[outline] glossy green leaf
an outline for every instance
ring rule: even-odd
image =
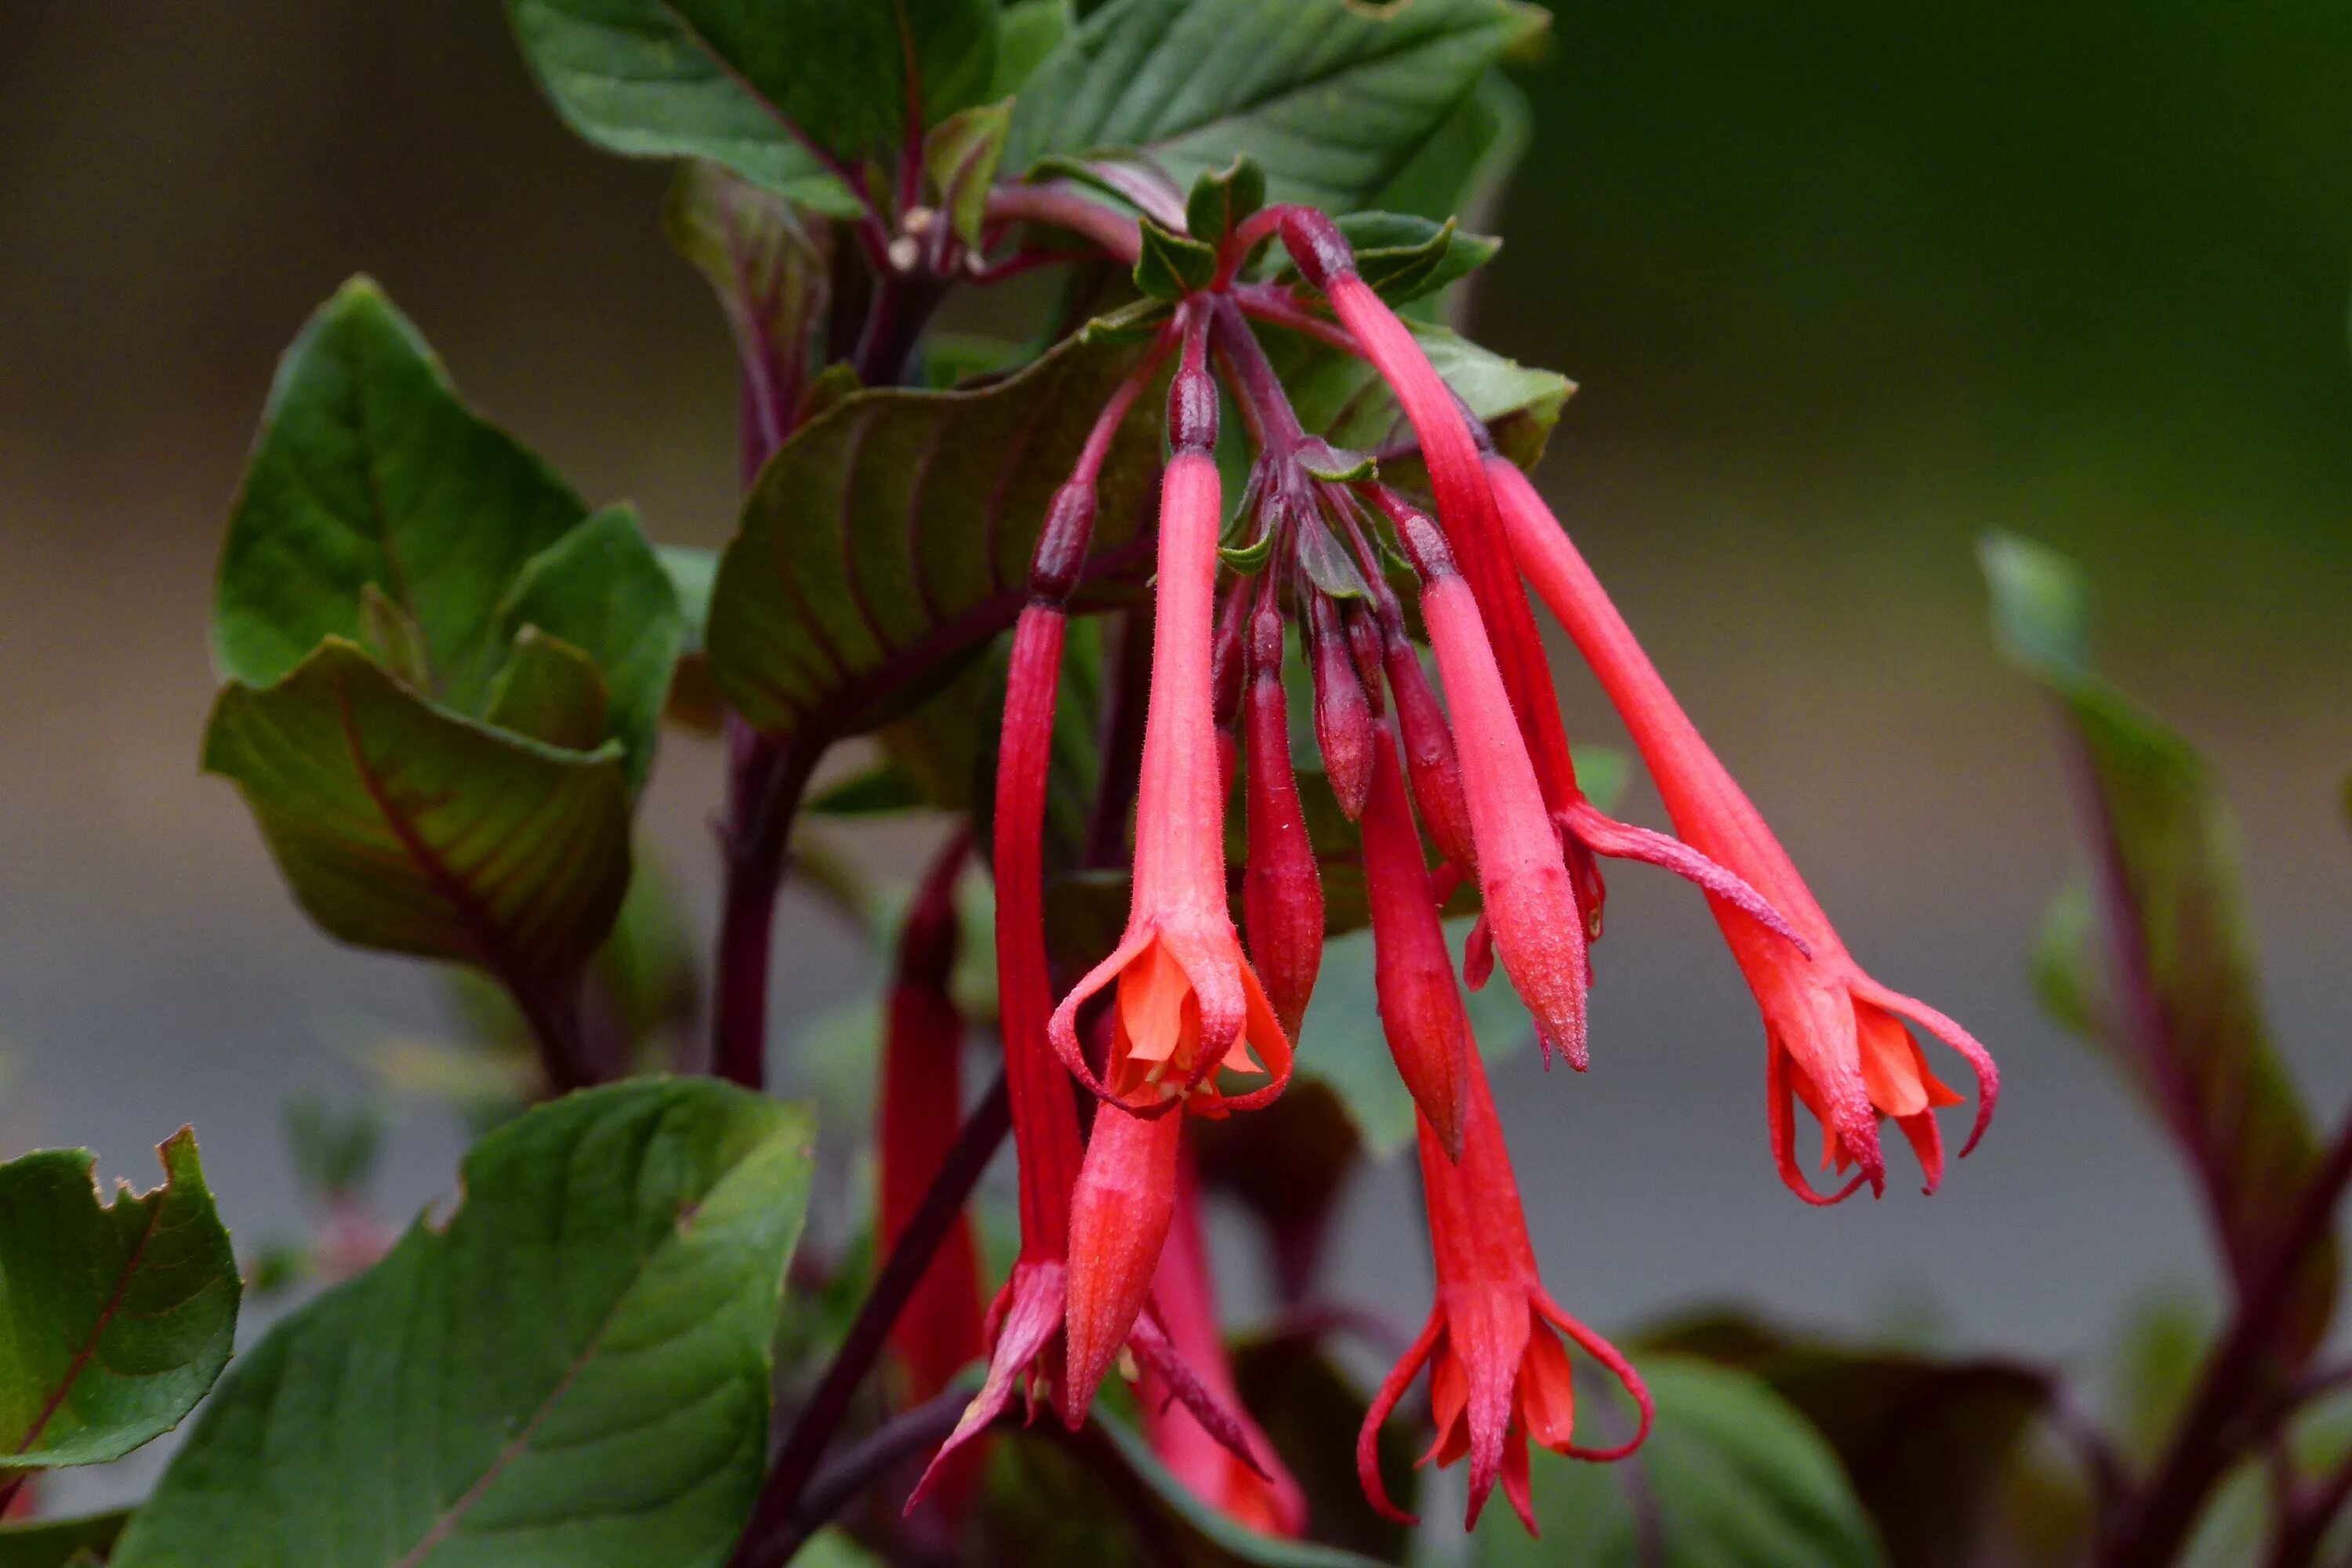
[[[205,1184],[194,1134],[184,1129],[159,1149],[165,1181],[144,1194],[132,1194],[126,1183],[108,1203],[97,1186],[94,1156],[86,1150],[41,1151],[0,1165],[0,1479],[16,1470],[100,1463],[115,1459],[177,1426],[214,1384],[231,1352],[240,1290],[236,1258]]]
[[[810,205],[840,211],[847,195],[801,142],[803,137],[854,165],[898,144],[905,132],[912,67],[923,128],[983,99],[993,82],[997,18],[992,0],[509,0],[509,15],[524,54],[559,111],[579,134],[601,147],[626,155],[709,158]]]
[[[1224,168],[1203,171],[1194,181],[1186,204],[1187,229],[1193,237],[1212,245],[1221,244],[1231,230],[1255,214],[1265,205],[1266,185],[1264,169],[1254,158],[1243,153]]]
[[[349,282],[314,315],[284,357],[264,413],[262,430],[231,519],[215,597],[214,644],[225,675],[260,686],[284,678],[326,637],[362,637],[364,595],[372,585],[416,625],[433,676],[435,696],[472,710],[504,654],[495,611],[522,565],[581,521],[586,508],[538,458],[462,404],[425,342],[370,279]]]
[[[1285,330],[1260,325],[1258,331],[1306,426],[1340,447],[1377,451],[1397,439],[1411,439],[1400,408],[1375,371],[1360,359]],[[1490,352],[1443,327],[1412,322],[1416,336],[1434,366],[1476,416],[1489,424],[1502,450],[1524,466],[1535,461],[1575,385],[1555,373],[1525,366]]]
[[[1018,102],[1006,167],[1024,171],[1049,154],[1127,147],[1155,157],[1184,191],[1197,175],[1247,153],[1264,166],[1270,199],[1305,202],[1339,212],[1364,206],[1413,162],[1496,60],[1542,30],[1545,13],[1507,0],[1416,0],[1406,5],[1369,5],[1348,0],[1114,0],[1087,16],[1031,79]]]
[[[716,551],[691,547],[665,545],[656,547],[656,559],[670,581],[680,616],[681,654],[689,656],[699,655],[703,647],[719,558]]]
[[[627,794],[617,746],[593,754],[562,750],[496,731],[432,706],[381,671],[356,646],[332,638],[282,680],[263,688],[231,685],[217,699],[206,733],[205,768],[237,784],[299,903],[329,934],[361,946],[478,963],[504,978],[551,981],[576,971],[609,931],[629,877]]]
[[[129,1521],[131,1510],[124,1509],[76,1518],[0,1523],[0,1568],[76,1568],[102,1562]]]
[[[1314,994],[1300,1028],[1295,1069],[1298,1077],[1321,1080],[1334,1090],[1352,1120],[1369,1157],[1382,1161],[1413,1145],[1416,1112],[1388,1048],[1379,1016],[1372,933],[1367,928],[1335,936],[1327,943]],[[1463,993],[1473,1034],[1486,1060],[1492,1064],[1516,1055],[1533,1036],[1528,1017],[1499,965],[1483,990]],[[1447,921],[1447,935],[1457,960],[1472,921],[1457,918]]]
[[[1056,49],[1076,24],[1071,0],[1009,0],[999,16],[993,83],[987,97],[992,100],[1013,96],[1021,90],[1036,70]]]
[[[956,235],[970,247],[980,247],[987,190],[995,179],[1011,120],[1012,105],[1010,99],[961,111],[940,123],[925,142],[926,168]]]
[[[1027,600],[1030,560],[1049,499],[1065,480],[1100,407],[1134,361],[1131,349],[1069,342],[1011,379],[972,393],[877,389],[854,393],[801,428],[770,460],[746,503],[743,527],[721,559],[706,642],[711,674],[730,702],[753,724],[780,737],[831,737],[873,727],[904,711],[1010,625]],[[1154,488],[1160,400],[1147,395],[1115,440],[1102,478],[1092,573],[1139,572]]]
[[[1981,1561],[1993,1510],[2012,1475],[2021,1442],[2051,1401],[2054,1387],[2048,1373],[2019,1363],[1989,1359],[1947,1360],[1905,1351],[1851,1346],[1790,1334],[1746,1317],[1713,1315],[1646,1338],[1647,1345],[1686,1352],[1755,1374],[1811,1422],[1835,1452],[1885,1545],[1893,1568],[1964,1568]]]
[[[2096,953],[2066,964],[2044,940],[2044,990],[2064,986],[2073,1017],[2100,1024],[2097,1040],[2181,1148],[2204,1194],[2233,1279],[2247,1288],[2264,1268],[2316,1160],[2315,1134],[2299,1092],[2272,1043],[2261,1004],[2237,862],[2235,828],[2210,769],[2189,742],[2088,668],[2084,585],[2070,563],[2024,540],[1996,535],[1982,545],[1997,637],[2008,657],[2057,698],[2093,787],[2094,819],[2088,826],[2099,902],[2095,922],[2074,914],[2074,932]],[[2333,1240],[2309,1258],[2282,1354],[2298,1360],[2314,1349],[2332,1315],[2340,1262]]]
[[[772,1341],[784,1277],[807,1202],[812,1125],[805,1110],[709,1080],[644,1080],[576,1094],[530,1111],[484,1138],[464,1163],[461,1205],[443,1226],[420,1221],[377,1267],[289,1315],[236,1363],[116,1550],[117,1568],[696,1568],[725,1561],[765,1469]]]
[[[661,714],[684,637],[682,611],[669,574],[626,508],[613,508],[590,517],[526,563],[499,606],[499,627],[511,638],[530,626],[585,654],[601,675],[610,710],[582,750],[609,740],[620,744],[633,789],[641,786],[653,763]]]
[[[1532,1540],[1499,1500],[1483,1515],[1473,1542],[1476,1568],[1878,1568],[1886,1559],[1832,1450],[1795,1409],[1752,1375],[1693,1359],[1668,1355],[1638,1359],[1656,1405],[1656,1425],[1637,1457],[1616,1466],[1582,1465],[1538,1450],[1533,1457],[1533,1492],[1541,1537]]]
[[[1489,71],[1391,182],[1361,205],[1382,211],[1412,215],[1437,222],[1452,216],[1473,227],[1487,225],[1495,216],[1503,188],[1532,137],[1532,115],[1525,92],[1497,71]]]
[[[1150,300],[1172,301],[1207,288],[1216,273],[1217,257],[1213,246],[1163,227],[1147,217],[1140,222],[1141,249],[1132,273],[1137,289]]]

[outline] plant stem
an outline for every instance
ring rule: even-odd
[[[1140,254],[1141,239],[1139,221],[1063,186],[1001,185],[991,190],[986,200],[986,215],[992,221],[1025,221],[1045,223],[1073,231],[1090,240],[1113,258],[1131,267]]]
[[[783,878],[791,828],[818,751],[804,742],[785,742],[760,733],[731,713],[728,720],[730,752],[727,816],[720,832],[725,871],[714,980],[712,1069],[720,1077],[750,1089],[764,1086],[767,1004],[773,912]]]
[[[780,1568],[794,1544],[792,1522],[829,1443],[856,1391],[882,1351],[893,1326],[1011,1126],[1007,1087],[1002,1075],[967,1118],[920,1205],[898,1237],[850,1330],[776,1456],[729,1568]]]
[[[952,1387],[930,1400],[898,1415],[839,1455],[812,1478],[781,1534],[766,1550],[769,1560],[787,1563],[810,1538],[833,1520],[859,1492],[908,1459],[937,1447],[954,1430],[971,1398],[969,1387]]]
[[[2174,1561],[2211,1490],[2243,1450],[2250,1435],[2246,1419],[2263,1399],[2263,1363],[2273,1352],[2279,1331],[2296,1298],[2298,1277],[2311,1249],[2326,1239],[2352,1174],[2352,1113],[2347,1113],[2265,1264],[2241,1299],[2229,1330],[2210,1357],[2168,1448],[2101,1548],[2095,1561],[2108,1568],[2147,1568]]]

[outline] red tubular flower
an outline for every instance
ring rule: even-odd
[[[1461,1158],[1463,1147],[1469,1029],[1393,742],[1383,728],[1378,739],[1370,792],[1361,826],[1363,862],[1376,953],[1375,985],[1383,1030],[1402,1079],[1449,1161]]]
[[[1414,1522],[1390,1500],[1378,1470],[1380,1428],[1425,1363],[1430,1368],[1431,1401],[1438,1436],[1422,1462],[1449,1465],[1466,1455],[1470,1460],[1467,1528],[1474,1526],[1498,1478],[1521,1521],[1534,1533],[1527,1444],[1530,1440],[1568,1457],[1601,1462],[1623,1458],[1640,1446],[1651,1429],[1652,1403],[1641,1377],[1613,1346],[1559,1307],[1543,1288],[1489,1088],[1474,1046],[1469,1054],[1467,1113],[1462,1159],[1450,1163],[1425,1120],[1419,1128],[1422,1171],[1438,1288],[1432,1312],[1415,1342],[1381,1385],[1359,1435],[1359,1478],[1373,1507],[1394,1520]],[[1637,1429],[1627,1442],[1610,1447],[1582,1447],[1573,1442],[1574,1405],[1570,1357],[1558,1336],[1563,1333],[1618,1378],[1640,1411]]]
[[[1181,1403],[1156,1373],[1146,1373],[1138,1390],[1145,1435],[1159,1458],[1193,1494],[1254,1531],[1295,1538],[1306,1528],[1307,1503],[1301,1488],[1282,1466],[1264,1435],[1244,1415],[1238,1417],[1262,1463],[1259,1470],[1244,1465]],[[1202,1218],[1198,1183],[1189,1155],[1179,1160],[1174,1215],[1153,1282],[1153,1292],[1171,1345],[1221,1404],[1238,1413],[1242,1408],[1223,1340]]]
[[[1465,876],[1475,876],[1477,860],[1454,736],[1417,654],[1401,624],[1383,632],[1383,662],[1395,712],[1397,727],[1421,819],[1441,855]]]
[[[1516,559],[1538,593],[1563,623],[1627,724],[1679,833],[1695,847],[1759,888],[1793,924],[1811,953],[1797,952],[1718,898],[1709,902],[1762,1012],[1768,1033],[1768,1097],[1774,1158],[1784,1181],[1809,1202],[1836,1202],[1864,1180],[1883,1191],[1884,1169],[1876,1118],[1891,1117],[1914,1146],[1931,1193],[1943,1174],[1941,1138],[1932,1111],[1964,1099],[1933,1077],[1906,1018],[1960,1052],[1979,1079],[1979,1110],[1962,1155],[1973,1148],[1993,1114],[1999,1093],[1998,1069],[1988,1052],[1965,1030],[1939,1012],[1876,983],[1855,963],[1769,827],[1691,723],[1576,549],[1524,475],[1498,458],[1487,465]],[[1794,1158],[1792,1094],[1811,1110],[1824,1130],[1825,1163],[1860,1167],[1852,1183],[1828,1198],[1813,1190]]]
[[[1067,1292],[1071,1198],[1084,1156],[1078,1122],[1066,1076],[1047,1041],[1053,994],[1045,939],[1042,847],[1055,700],[1066,627],[1064,604],[1077,581],[1095,513],[1094,480],[1112,436],[1161,362],[1156,352],[1122,384],[1104,410],[1070,480],[1052,506],[1032,564],[1033,600],[1016,622],[998,760],[993,828],[1000,1012],[1018,1171],[1022,1248],[983,1327],[992,1348],[985,1382],[908,1500],[911,1510],[953,1466],[954,1457],[1007,1409],[1017,1388],[1027,1392],[1033,1415],[1040,1384],[1058,1381]],[[1248,1451],[1233,1416],[1211,1399],[1149,1319],[1137,1323],[1133,1343],[1140,1358],[1168,1382],[1208,1431]]]
[[[961,1121],[961,1062],[963,1023],[947,990],[958,937],[954,888],[966,861],[969,837],[960,830],[934,862],[905,918],[887,1005],[880,1117],[880,1246],[886,1253],[920,1206]],[[963,1366],[983,1352],[977,1254],[968,1216],[960,1215],[892,1328],[891,1343],[907,1367],[911,1398],[919,1403],[942,1391]]]
[[[1248,743],[1246,802],[1248,857],[1244,870],[1244,915],[1249,952],[1284,1036],[1296,1039],[1318,973],[1325,931],[1325,908],[1319,877],[1292,766],[1286,699],[1282,682],[1283,621],[1270,592],[1251,615],[1249,671],[1244,705]]]
[[[1343,813],[1351,822],[1360,817],[1370,784],[1373,742],[1371,712],[1336,604],[1328,596],[1311,590],[1307,595],[1308,645],[1313,675],[1315,727],[1328,778]]]
[[[1291,1047],[1236,936],[1228,910],[1223,832],[1223,801],[1213,713],[1211,654],[1221,489],[1213,458],[1216,398],[1194,335],[1171,393],[1170,431],[1173,451],[1162,479],[1151,683],[1138,798],[1132,899],[1128,926],[1117,949],[1065,996],[1050,1022],[1049,1037],[1066,1065],[1097,1095],[1146,1116],[1163,1114],[1189,1098],[1208,1115],[1264,1103],[1280,1092],[1289,1076]],[[1116,981],[1112,1044],[1099,1076],[1087,1061],[1076,1037],[1078,1010]],[[1265,1087],[1228,1099],[1215,1079],[1219,1071],[1270,1078]]]
[[[1584,924],[1580,920],[1562,850],[1517,725],[1476,606],[1443,540],[1428,521],[1414,514],[1404,519],[1399,533],[1424,582],[1422,608],[1451,706],[1487,927],[1516,988],[1535,1020],[1547,1061],[1558,1050],[1580,1071],[1587,1066],[1585,1001],[1588,959]]]

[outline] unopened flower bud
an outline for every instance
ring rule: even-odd
[[[1249,953],[1276,1017],[1288,1038],[1296,1039],[1319,969],[1325,929],[1325,910],[1319,875],[1307,834],[1289,749],[1286,705],[1281,676],[1283,641],[1282,618],[1269,595],[1253,617],[1250,684],[1245,700],[1248,759],[1246,799],[1248,849],[1244,873],[1244,915]]]
[[[1315,692],[1314,719],[1327,774],[1342,810],[1351,822],[1360,817],[1370,790],[1372,761],[1372,718],[1334,602],[1319,594],[1309,596],[1310,647]]]
[[[1097,487],[1089,480],[1074,479],[1055,492],[1033,557],[1030,589],[1034,597],[1059,605],[1074,592],[1083,567],[1097,510]]]
[[[1394,745],[1382,726],[1377,733],[1372,784],[1361,825],[1364,869],[1375,947],[1375,984],[1382,1026],[1401,1078],[1451,1161],[1461,1158],[1469,1030]]]
[[[1405,761],[1423,825],[1444,858],[1465,874],[1475,875],[1476,864],[1474,841],[1454,736],[1415,649],[1399,626],[1394,635],[1383,638],[1383,659]]]

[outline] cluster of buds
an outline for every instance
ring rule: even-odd
[[[1977,1137],[1998,1096],[1994,1064],[1958,1025],[1863,973],[1752,805],[1693,729],[1541,499],[1434,371],[1416,337],[1364,279],[1337,225],[1311,208],[1228,211],[1210,268],[1186,286],[1102,413],[1044,524],[1012,650],[992,820],[1001,1006],[1020,1175],[1021,1255],[985,1322],[989,1374],[940,1460],[999,1418],[1018,1389],[1077,1427],[1124,1349],[1139,1369],[1153,1441],[1204,1497],[1263,1529],[1299,1530],[1298,1490],[1232,1397],[1191,1187],[1187,1123],[1244,1113],[1282,1093],[1321,958],[1325,904],[1291,747],[1284,666],[1292,628],[1313,689],[1313,728],[1330,792],[1360,834],[1383,1032],[1415,1106],[1438,1293],[1425,1327],[1373,1401],[1358,1454],[1367,1494],[1388,1510],[1374,1460],[1380,1426],[1426,1368],[1439,1465],[1468,1459],[1472,1521],[1498,1482],[1528,1526],[1528,1443],[1590,1460],[1630,1453],[1649,1429],[1649,1400],[1633,1366],[1546,1293],[1462,994],[1501,963],[1531,1016],[1547,1059],[1588,1066],[1586,1000],[1605,895],[1599,858],[1639,858],[1702,889],[1765,1017],[1772,1155],[1788,1184],[1814,1203],[1885,1184],[1878,1123],[1891,1118],[1916,1149],[1931,1192],[1943,1172],[1935,1110],[1961,1099],[1933,1076],[1906,1019],[1958,1050],[1978,1076]],[[1056,994],[1045,932],[1042,846],[1048,763],[1068,604],[1089,549],[1097,476],[1114,433],[1162,375],[1169,377],[1147,711],[1137,784],[1130,915],[1114,950]],[[1372,365],[1398,403],[1431,506],[1384,483],[1377,466],[1304,431],[1253,322],[1309,331]],[[1630,728],[1679,837],[1611,819],[1580,791],[1528,589],[1567,627]],[[1570,1346],[1621,1381],[1639,1416],[1614,1447],[1576,1442]],[[1222,379],[1256,450],[1230,545],[1215,457]],[[1796,1101],[1822,1126],[1826,1163],[1854,1174],[1831,1197],[1811,1185],[1792,1152]],[[1457,971],[1439,910],[1457,889],[1475,888],[1480,913]],[[1249,855],[1237,878],[1226,863],[1226,809],[1240,773]],[[1243,282],[1252,258],[1279,237],[1298,281]],[[1433,655],[1443,701],[1423,667],[1415,625]],[[1073,1079],[1094,1104],[1084,1136]]]

